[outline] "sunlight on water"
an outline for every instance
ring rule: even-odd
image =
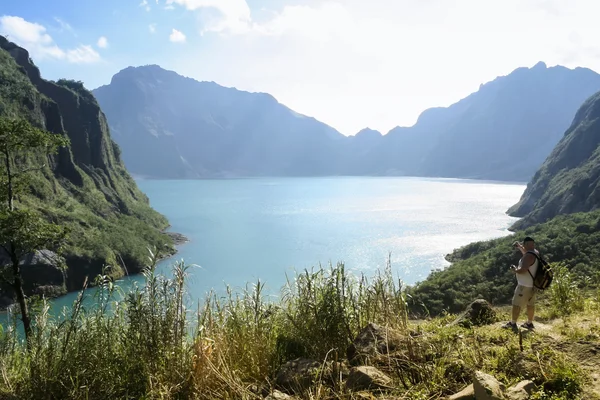
[[[226,283],[237,289],[260,278],[271,292],[277,292],[285,280],[285,275],[323,263],[343,261],[350,270],[369,273],[384,266],[390,251],[393,269],[405,282],[412,284],[426,277],[431,270],[449,265],[443,257],[456,248],[472,242],[508,235],[507,228],[517,220],[506,215],[506,210],[517,201],[525,188],[523,184],[506,184],[448,179],[391,178],[269,178],[267,179],[171,181],[138,180],[139,186],[149,197],[153,207],[167,216],[172,224],[172,230],[186,235],[190,240],[173,259],[162,262],[159,270],[165,272],[173,261],[180,259],[201,266],[193,269],[189,287],[192,300],[200,299],[211,287],[221,291]],[[53,312],[75,300],[75,293],[53,301]],[[120,283],[124,288],[141,279],[137,275]]]

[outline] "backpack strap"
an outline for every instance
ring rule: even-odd
[[[533,251],[528,251],[524,254],[530,253],[534,255],[538,261],[540,258],[538,254]],[[531,270],[529,268],[536,262],[534,261],[528,268],[528,272],[534,281],[535,281],[535,278],[531,272]]]

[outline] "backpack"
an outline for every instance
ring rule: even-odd
[[[547,289],[550,285],[553,279],[553,272],[548,262],[531,250],[526,253],[532,253],[539,261],[537,270],[535,276],[528,271],[531,276],[532,276],[534,285],[538,290],[543,290]]]

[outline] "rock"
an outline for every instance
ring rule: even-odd
[[[471,303],[463,313],[454,321],[449,325],[459,325],[465,327],[488,325],[497,322],[497,318],[496,313],[489,303],[483,299],[478,299]]]
[[[266,400],[292,400],[295,398],[291,396],[277,390],[275,390],[270,394],[263,399]]]
[[[352,368],[346,382],[346,387],[351,390],[355,391],[381,389],[391,389],[391,387],[392,379],[374,367],[366,366],[360,366]]]
[[[23,280],[23,290],[27,296],[35,294],[47,297],[56,297],[66,293],[66,275],[63,267],[64,263],[64,259],[53,252],[48,250],[38,250],[20,258],[19,262],[21,267],[21,272]],[[0,300],[0,309],[6,308],[13,303],[14,296],[12,287],[9,287],[5,282],[0,282],[0,293],[2,293]],[[7,267],[11,265],[10,257],[4,249],[0,248],[0,267]]]
[[[172,239],[175,245],[181,245],[186,243],[190,241],[189,240],[188,238],[182,234],[174,232],[163,232]]]
[[[399,348],[406,341],[405,337],[396,331],[383,327],[373,323],[369,323],[366,327],[362,329],[353,342],[347,349],[346,353],[350,364],[355,366],[368,363],[370,359],[374,358],[379,354],[386,354]]]
[[[282,366],[277,374],[275,384],[281,389],[289,393],[296,393],[301,392],[313,385],[321,366],[321,363],[310,359],[298,358],[294,360],[289,361]]]
[[[536,388],[536,386],[534,382],[527,380],[521,382],[516,385],[511,387],[506,391],[505,395],[507,399],[512,400],[527,400],[531,395]]]
[[[475,395],[476,400],[498,400],[505,399],[504,394],[505,389],[505,385],[500,382],[492,376],[488,374],[484,373],[480,371],[476,371],[474,375],[474,379],[473,383]]]
[[[475,396],[474,385],[470,384],[461,391],[453,395],[448,397],[448,400],[475,400]]]

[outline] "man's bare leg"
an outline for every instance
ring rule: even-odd
[[[513,305],[512,308],[512,322],[515,323],[518,319],[521,309],[519,306]],[[529,312],[529,307],[528,310]]]
[[[529,306],[528,304],[527,309],[528,322],[533,322],[535,311],[535,305]],[[513,310],[513,314],[514,316],[514,312]]]

